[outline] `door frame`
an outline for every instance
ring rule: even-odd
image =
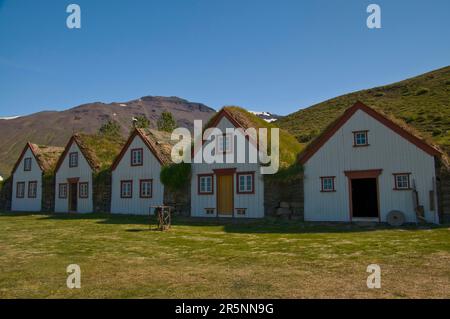
[[[78,186],[79,178],[69,178],[67,179],[68,185],[68,197],[67,195],[68,201],[68,207],[67,211],[70,213],[77,213],[78,211],[78,204],[79,191]],[[76,210],[71,210],[71,204],[72,198],[71,187],[74,185],[75,188],[77,193],[76,200]]]
[[[215,175],[216,183],[216,211],[217,209],[216,217],[219,218],[233,218],[235,217],[234,196],[234,176],[236,172],[237,168],[228,168],[226,169],[214,169],[213,171]],[[232,196],[231,200],[232,208],[232,214],[229,216],[223,215],[219,216],[219,207],[218,203],[219,199],[219,176],[231,176],[232,180],[231,182]]]
[[[378,215],[378,222],[381,223],[380,204],[379,179],[379,175],[380,176],[383,170],[381,169],[374,169],[370,170],[364,170],[344,171],[345,176],[347,176],[348,183],[349,201],[349,219],[351,223],[353,219],[353,213],[352,190],[352,180],[357,179],[365,179],[374,178],[376,181],[377,203]]]

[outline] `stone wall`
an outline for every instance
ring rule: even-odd
[[[93,176],[93,202],[94,212],[99,213],[105,213],[105,212],[109,213],[111,209],[111,197],[112,181],[112,177],[111,172],[107,171],[103,171]]]
[[[9,178],[0,183],[0,211],[9,211],[11,210],[11,206],[12,186],[12,180],[13,179]]]
[[[265,216],[273,216],[288,215],[295,218],[303,219],[304,215],[304,205],[303,182],[303,175],[296,178],[290,178],[286,180],[279,180],[270,177],[265,179],[265,197],[264,195]]]
[[[55,202],[55,179],[54,175],[44,175],[43,177],[42,190],[42,211],[45,212],[54,212]]]
[[[441,223],[450,223],[450,170],[443,167],[440,170],[438,181],[438,191],[439,207],[440,217]]]
[[[182,189],[177,191],[169,191],[165,186],[164,195],[164,204],[169,206],[173,206],[175,209],[175,214],[185,216],[190,216],[191,199],[190,192],[190,183]]]

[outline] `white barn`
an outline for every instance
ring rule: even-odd
[[[153,212],[152,206],[159,206],[164,204],[164,186],[160,180],[160,174],[163,166],[171,163],[170,152],[171,154],[170,135],[169,133],[153,130],[139,129],[135,129],[112,166],[112,182],[111,213],[116,214],[146,215]]]
[[[44,190],[43,179],[43,175],[51,171],[57,159],[64,149],[58,147],[40,146],[28,142],[24,148],[20,156],[14,166],[12,172],[12,189],[11,210],[16,211],[37,212],[42,210],[42,202]]]
[[[237,143],[226,135],[211,136],[211,140],[203,143],[203,148],[196,152],[200,152],[211,143],[217,143],[222,145],[218,151],[223,151],[224,159],[231,151],[234,158],[234,163],[192,163],[191,192],[191,217],[218,217],[241,218],[264,218],[264,181],[260,171],[260,163],[250,163],[248,159],[248,152],[246,152],[246,163],[237,163],[236,159],[237,149]],[[227,128],[236,128],[247,129],[248,123],[245,119],[246,113],[240,112],[238,108],[226,107],[217,113],[203,130],[211,128],[218,128],[225,133]],[[249,139],[245,139],[245,150],[256,147]]]
[[[388,214],[392,211],[399,211],[404,214],[406,222],[417,222],[416,208],[422,206],[426,222],[438,223],[435,160],[441,155],[439,151],[381,114],[358,101],[333,123],[301,153],[299,159],[304,168],[304,212],[306,221],[333,221],[348,222],[364,220],[386,222]]]

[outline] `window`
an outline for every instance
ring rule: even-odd
[[[398,174],[394,174],[394,189],[397,190],[407,190],[411,189],[410,186],[410,173],[396,173]]]
[[[226,153],[232,153],[233,147],[233,135],[231,134],[223,134],[225,135],[220,135],[217,137],[217,141],[218,145],[217,146],[217,150],[219,154]]]
[[[237,173],[237,193],[240,194],[249,194],[254,193],[254,172],[245,172],[243,173]]]
[[[198,194],[202,195],[213,194],[214,191],[213,186],[213,175],[211,174],[206,174],[204,175],[198,175]]]
[[[131,152],[131,166],[142,166],[143,164],[143,149],[132,149]]]
[[[37,196],[37,181],[30,181],[28,184],[28,198],[36,198]]]
[[[327,177],[321,177],[321,192],[335,192],[335,177],[331,176]]]
[[[24,171],[31,171],[32,159],[30,156],[29,158],[25,158],[24,161]]]
[[[242,216],[246,215],[246,208],[237,208],[236,210],[236,214]]]
[[[364,146],[368,146],[368,131],[355,131],[354,133],[353,131],[354,137],[354,146],[357,147]]]
[[[84,183],[79,183],[79,197],[82,198],[88,198],[89,191],[88,182],[82,182]]]
[[[25,182],[17,182],[16,191],[16,198],[24,198],[25,194]]]
[[[70,168],[77,167],[78,167],[78,153],[76,152],[74,152],[69,154],[69,166]]]
[[[59,197],[60,199],[64,199],[67,198],[67,186],[68,188],[67,184],[63,183],[64,184],[59,184]]]
[[[214,215],[215,213],[215,209],[213,208],[205,208],[205,214],[208,215]]]
[[[128,181],[121,181],[121,198],[132,198],[132,186],[133,182],[130,180]]]
[[[152,196],[152,180],[150,179],[146,180],[140,180],[140,198],[151,198]]]

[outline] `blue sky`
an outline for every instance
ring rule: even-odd
[[[224,105],[240,105],[252,110],[269,111],[280,114],[287,114],[335,96],[361,89],[386,84],[442,67],[450,64],[450,0],[414,0],[344,0],[277,1],[253,0],[149,0],[145,1],[65,0],[0,0],[0,116],[22,115],[45,110],[59,110],[94,101],[113,102],[125,101],[147,95],[177,96],[206,104],[217,109]],[[71,3],[80,4],[82,12],[82,29],[70,31],[66,26],[66,7]],[[371,3],[380,4],[382,11],[382,30],[369,30],[366,25],[366,7]]]

